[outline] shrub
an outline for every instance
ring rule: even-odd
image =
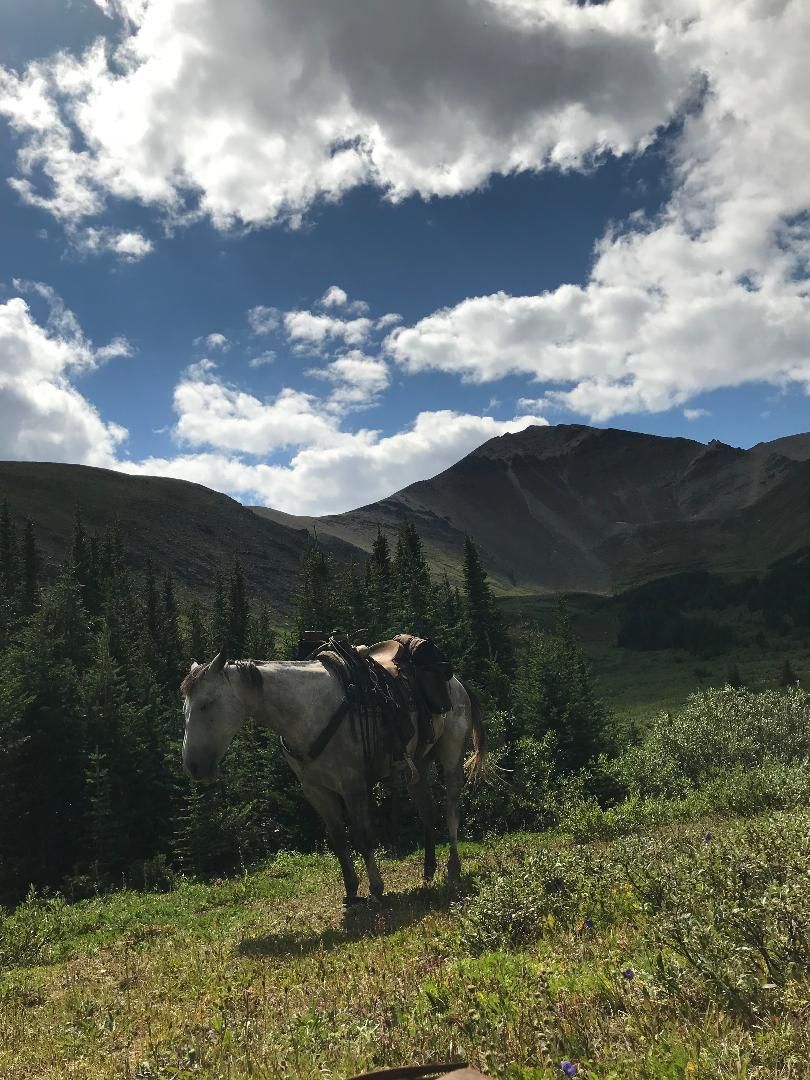
[[[774,762],[791,763],[810,758],[810,695],[796,686],[782,691],[772,690],[757,694],[742,688],[711,689],[692,695],[682,710],[675,714],[663,713],[656,717],[641,745],[628,751],[613,767],[614,774],[628,790],[634,790],[640,794],[669,795],[681,794],[698,785],[704,778],[741,767],[750,769],[762,765],[768,758]]]

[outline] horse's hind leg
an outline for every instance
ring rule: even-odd
[[[447,869],[449,882],[456,883],[460,880],[461,870],[461,865],[457,847],[460,818],[460,811],[459,807],[460,795],[464,785],[464,772],[460,762],[445,771],[446,801],[446,817],[449,836],[450,850]]]
[[[436,746],[436,753],[442,766],[446,791],[446,819],[449,836],[450,850],[447,871],[449,880],[454,883],[460,880],[461,867],[457,844],[460,818],[459,803],[460,797],[465,781],[463,762],[468,727],[463,716],[455,713],[447,720],[444,733]]]
[[[409,785],[409,794],[416,807],[424,827],[424,870],[423,875],[425,882],[431,882],[436,870],[435,836],[434,829],[434,808],[429,776],[429,764],[423,761],[419,766],[419,779],[414,783]]]
[[[356,900],[359,881],[351,856],[346,829],[346,823],[342,801],[337,794],[325,788],[317,787],[302,782],[302,789],[307,799],[324,822],[330,844],[339,862],[345,886],[345,903],[350,904]]]

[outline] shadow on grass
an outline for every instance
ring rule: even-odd
[[[238,947],[240,955],[274,957],[290,955],[306,955],[323,949],[330,950],[354,940],[388,935],[417,922],[427,914],[434,911],[445,911],[472,891],[472,875],[465,875],[456,887],[445,882],[431,886],[422,886],[386,893],[380,902],[371,900],[345,908],[340,928],[330,928],[319,933],[295,932],[281,932],[260,937],[243,939]]]

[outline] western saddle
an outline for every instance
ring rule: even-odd
[[[405,634],[370,645],[352,645],[346,635],[334,630],[330,635],[319,631],[305,631],[299,642],[298,659],[318,659],[341,679],[348,707],[346,711],[359,718],[366,756],[371,758],[381,727],[395,764],[405,764],[415,773],[414,759],[419,760],[435,740],[431,716],[446,713],[452,706],[448,684],[453,676],[452,665],[431,640]],[[411,754],[408,750],[415,734],[416,739]]]

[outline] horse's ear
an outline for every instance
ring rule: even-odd
[[[226,662],[225,652],[222,649],[211,662],[208,669],[210,673],[218,673],[223,670]]]

